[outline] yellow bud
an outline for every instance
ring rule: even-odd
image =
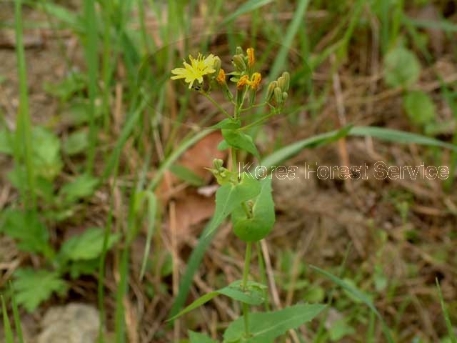
[[[254,49],[252,48],[248,48],[247,50],[248,66],[248,67],[252,67],[255,63],[255,56]]]
[[[222,85],[226,83],[226,76],[225,72],[222,68],[220,69],[219,70],[219,71],[217,75],[216,81],[220,84]]]

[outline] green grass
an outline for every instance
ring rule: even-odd
[[[352,90],[358,93],[361,75],[370,76],[359,60],[361,55],[377,58],[382,72],[383,57],[401,44],[420,59],[422,79],[410,86],[399,86],[388,100],[402,97],[432,81],[439,81],[440,87],[426,93],[434,103],[448,106],[453,119],[457,119],[455,83],[444,81],[435,64],[446,56],[436,55],[423,40],[427,28],[441,29],[448,41],[457,28],[451,19],[442,17],[439,21],[414,19],[410,7],[421,8],[420,2],[347,0],[331,6],[325,1],[276,2],[249,0],[236,5],[218,1],[173,1],[168,4],[156,1],[84,0],[78,10],[68,8],[61,2],[42,0],[35,2],[15,0],[15,18],[4,25],[15,29],[18,91],[18,106],[13,137],[12,162],[23,171],[24,178],[15,200],[6,206],[35,212],[54,238],[50,243],[53,250],[46,256],[33,256],[41,268],[54,270],[52,255],[62,244],[62,230],[76,223],[86,226],[97,200],[96,193],[105,195],[104,249],[97,263],[97,298],[102,320],[114,333],[116,342],[128,342],[125,301],[135,303],[136,296],[130,285],[152,283],[155,294],[167,307],[166,318],[179,312],[195,293],[194,277],[201,272],[203,258],[211,251],[213,236],[207,237],[204,228],[191,251],[186,247],[178,276],[172,273],[171,278],[180,278],[178,293],[173,295],[169,273],[163,278],[158,272],[166,262],[151,259],[167,248],[162,220],[168,213],[161,201],[160,186],[167,174],[186,151],[213,131],[211,117],[192,112],[190,124],[188,108],[195,106],[194,94],[186,94],[184,87],[168,84],[171,69],[179,65],[190,51],[211,52],[211,45],[218,45],[228,53],[238,45],[253,46],[259,51],[258,60],[273,79],[287,69],[292,73],[292,92],[289,100],[290,112],[284,120],[273,119],[277,136],[264,144],[263,165],[272,166],[294,160],[306,150],[328,146],[336,148],[339,139],[386,141],[401,151],[419,149],[421,157],[436,164],[449,165],[451,178],[442,186],[443,195],[455,203],[454,174],[457,164],[457,133],[429,134],[407,117],[380,120],[380,128],[366,126],[381,119],[355,114],[348,104],[348,121],[353,125],[340,129],[334,120],[332,104],[335,95],[331,76],[337,73],[343,81],[344,100],[349,104],[353,93],[344,91],[353,86],[348,80],[359,82]],[[36,154],[33,129],[47,123],[32,123],[33,100],[29,93],[31,67],[26,56],[35,54],[23,44],[30,27],[46,28],[57,35],[67,31],[76,41],[80,59],[67,55],[65,48],[56,50],[66,71],[79,70],[82,76],[82,86],[62,99],[60,109],[74,109],[82,103],[84,115],[67,127],[58,123],[52,128],[62,143],[70,132],[81,130],[87,133],[84,151],[75,156],[62,153],[64,165],[57,176],[44,186],[35,166]],[[383,329],[388,341],[402,336],[402,315],[379,314],[375,302],[393,301],[403,290],[395,288],[390,295],[384,293],[376,295],[373,287],[364,285],[364,291],[374,296],[369,300],[354,294],[369,308],[355,307],[336,289],[330,301],[345,315],[347,327],[365,327],[350,334],[353,340],[377,342]],[[84,174],[92,175],[100,179],[96,191],[72,204],[67,210],[72,213],[65,222],[57,220],[58,189],[66,182]],[[6,292],[1,305],[4,314],[11,305],[17,338],[22,341],[18,308]],[[432,301],[441,303],[450,340],[454,342],[451,321],[456,317],[440,293]],[[323,320],[307,328],[316,343],[330,338]],[[132,248],[139,237],[145,240],[140,266],[132,266]],[[363,37],[372,37],[374,27],[378,28],[380,55],[372,57],[366,52],[374,47],[359,42],[375,43]],[[333,276],[322,266],[319,272],[346,290],[354,291],[344,280]],[[108,250],[109,234],[116,229],[122,238],[114,250]],[[5,315],[3,321],[7,342],[11,342],[13,332],[9,316]],[[172,324],[162,324],[159,331],[166,337],[174,337]],[[376,82],[377,93],[392,91],[380,77]],[[43,199],[43,187],[51,187],[55,199]],[[260,141],[266,137],[259,125],[251,131]],[[411,297],[404,295],[404,317],[410,310]],[[350,277],[357,281],[363,276],[356,266],[347,266],[357,271]],[[323,276],[308,275],[311,284],[322,282]],[[44,14],[31,22],[27,17],[31,11]],[[108,313],[104,306],[115,301],[114,312]],[[449,202],[444,214],[454,219]],[[455,57],[448,51],[451,66],[456,64]],[[228,250],[219,253],[233,259]],[[369,93],[361,92],[355,96],[369,97]],[[431,76],[424,76],[428,68],[432,68]],[[64,38],[56,38],[64,48]],[[423,334],[431,342],[435,338]],[[408,211],[404,216],[408,225]],[[215,289],[221,285],[209,284]],[[356,111],[364,112],[361,106]]]

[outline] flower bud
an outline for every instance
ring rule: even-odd
[[[248,48],[246,52],[247,52],[248,66],[249,67],[251,68],[255,63],[255,56],[254,49],[252,48]]]
[[[273,96],[274,90],[278,85],[277,81],[273,81],[269,84],[266,96],[266,99],[265,99],[267,102],[270,101],[271,97]]]
[[[288,93],[287,92],[283,92],[282,95],[283,101],[287,101],[286,100],[288,97]]]
[[[214,75],[217,77],[219,74],[220,69],[221,71],[221,61],[219,57],[217,55],[214,59],[214,63],[213,67],[215,71]]]
[[[284,92],[287,92],[289,88],[290,82],[290,74],[287,72],[283,72],[282,76],[284,80],[284,84],[283,87],[281,87]]]
[[[243,50],[239,45],[236,49],[236,54],[239,55],[243,55]]]
[[[232,61],[237,71],[246,71],[247,67],[246,63],[242,54],[238,54],[233,56],[233,60]]]
[[[275,100],[277,104],[281,104],[283,101],[283,96],[282,92],[283,93],[280,87],[276,87],[274,90],[274,94]]]

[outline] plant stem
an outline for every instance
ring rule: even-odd
[[[245,258],[244,268],[243,270],[242,289],[244,292],[247,288],[247,284],[249,273],[250,264],[252,248],[252,243],[248,242],[246,247]],[[247,338],[249,335],[249,305],[245,303],[243,303],[243,313],[245,328],[245,332]]]

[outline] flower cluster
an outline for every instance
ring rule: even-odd
[[[189,62],[183,61],[184,68],[176,68],[171,71],[173,75],[171,79],[182,79],[189,85],[189,89],[194,89],[207,94],[213,85],[218,85],[222,88],[226,97],[240,108],[244,104],[245,98],[249,98],[249,104],[253,105],[257,92],[260,88],[262,80],[262,76],[255,68],[256,61],[255,56],[255,52],[253,48],[248,48],[245,52],[238,46],[235,54],[232,58],[232,63],[235,69],[231,72],[227,73],[221,67],[221,61],[219,57],[212,54],[205,56],[199,53],[197,57],[189,56]],[[290,78],[289,73],[285,72],[276,80],[271,82],[268,87],[265,103],[274,108],[275,113],[279,112],[288,96]],[[229,76],[230,81],[236,84],[236,93],[234,97],[227,83],[227,76]]]

